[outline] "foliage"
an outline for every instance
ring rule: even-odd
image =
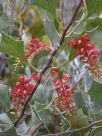
[[[102,65],[102,46],[101,48],[102,40],[102,4],[101,0],[28,0],[19,0],[7,1],[0,1],[0,136],[66,136],[100,136],[102,133]]]

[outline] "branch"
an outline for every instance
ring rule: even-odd
[[[88,135],[88,136],[92,136],[93,129],[91,127]]]
[[[49,60],[47,64],[42,71],[39,76],[40,76],[40,80],[37,81],[34,89],[31,94],[26,101],[23,108],[21,113],[17,120],[16,121],[15,123],[14,121],[14,126],[16,127],[21,119],[24,115],[25,109],[26,111],[27,106],[29,103],[32,97],[39,85],[41,81],[41,79],[43,75],[49,67],[51,63],[53,58],[55,55],[57,51],[57,49],[55,49],[52,53]]]
[[[49,59],[47,64],[42,71],[39,76],[41,77],[39,81],[37,81],[35,87],[30,96],[26,101],[22,110],[21,114],[20,115],[14,124],[15,128],[16,127],[21,119],[24,115],[24,113],[26,109],[26,108],[30,101],[32,97],[39,85],[41,81],[42,76],[43,76],[46,71],[50,66],[52,62],[53,58],[56,54],[59,48],[59,45],[58,47],[54,49]],[[61,46],[64,40],[66,34],[68,30],[75,20],[75,19],[80,8],[83,2],[83,0],[80,0],[74,12],[70,22],[69,23],[64,29],[61,37],[60,42],[59,40],[60,46]]]
[[[80,8],[83,2],[83,0],[80,0],[76,8],[70,21],[68,25],[64,28],[60,41],[60,45],[63,43],[65,36],[68,30],[75,20],[75,19]]]
[[[95,125],[99,124],[97,123],[102,123],[102,118],[101,120],[95,121],[92,123],[84,127],[72,130],[68,131],[68,130],[62,133],[51,134],[41,135],[44,136],[61,136],[65,134],[71,134],[81,131],[91,128]]]
[[[30,135],[31,136],[33,136],[39,128],[43,126],[43,123],[42,122],[40,123],[35,127],[37,128],[34,128],[34,131],[33,129]]]

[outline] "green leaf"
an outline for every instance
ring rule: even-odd
[[[2,2],[0,2],[0,16],[2,16],[4,11],[3,10]]]
[[[77,4],[77,1],[75,0],[63,0],[61,4],[61,12],[63,12],[62,15],[61,20],[62,18],[63,25],[66,26],[70,21],[73,14],[73,12]]]
[[[76,111],[72,111],[74,112],[70,115],[68,115],[68,118],[73,128],[80,128],[85,126],[89,124],[88,121],[88,116],[87,116],[83,113],[82,109],[77,109]]]
[[[24,60],[25,59],[24,50],[23,42],[21,41],[17,41],[13,39],[13,38],[8,35],[4,33],[2,33],[2,39],[0,43],[0,51],[4,53],[8,54],[12,56],[17,57],[21,60]]]
[[[94,101],[94,105],[96,110],[100,110],[98,109],[102,108],[102,84],[96,83],[98,82],[93,81],[92,87],[91,88],[89,92],[89,94],[91,97],[92,101]]]
[[[8,94],[8,89],[6,85],[0,84],[0,102],[5,109],[8,110],[10,107],[10,100]]]
[[[20,134],[24,135],[28,132],[28,128],[26,123],[24,122],[23,122],[20,124],[19,125],[17,129],[17,132]]]
[[[0,126],[5,126],[6,124],[7,128],[9,124],[9,128],[12,124],[12,122],[7,115],[8,114],[3,113],[1,114],[0,115]]]
[[[79,34],[80,34],[84,31],[86,24],[85,19],[83,19],[79,24],[79,26],[78,24],[74,31],[74,33]],[[80,20],[79,19],[79,21],[80,21]]]
[[[102,127],[98,127],[100,128],[96,128],[92,133],[92,136],[101,136],[102,134]]]
[[[102,45],[102,32],[100,30],[97,30],[93,31],[91,34],[90,32],[90,36],[91,38],[93,43],[97,45],[99,47],[101,47]],[[101,26],[101,28],[102,28],[102,27]]]
[[[40,103],[36,101],[35,100],[34,105],[35,109],[38,111],[40,111],[46,108],[47,104]]]
[[[45,104],[43,105],[47,104],[52,101],[52,100],[54,96],[53,97],[54,94],[53,89],[54,91],[53,83],[49,82],[45,83],[45,86],[41,85],[39,86],[34,95],[34,100],[41,104]]]
[[[2,132],[0,132],[0,136],[17,136],[17,135],[16,131],[14,127],[12,127]]]
[[[74,59],[76,56],[76,50],[73,48],[71,48],[70,55],[69,54],[69,59],[70,61]]]
[[[45,30],[45,31],[49,37],[50,41],[51,39],[52,44],[54,47],[59,46],[59,36],[54,23],[50,16],[48,14],[46,10],[42,10],[41,8],[41,13],[43,18],[43,22]]]
[[[56,128],[56,125],[58,125],[58,121],[59,121],[57,116],[54,118],[56,118],[56,122],[54,119],[52,116],[53,116],[50,110],[46,109],[40,112],[39,113],[40,116],[43,122],[46,126],[47,130],[48,131],[52,133],[54,133]]]
[[[53,15],[54,18],[56,15],[56,8],[57,8],[60,1],[61,0],[31,0],[31,3],[36,5],[43,9],[47,10],[47,11]]]
[[[75,91],[74,96],[75,103],[78,109],[82,109],[85,114],[88,114],[88,108],[85,102],[81,93],[77,92],[76,93]]]
[[[0,31],[3,31],[1,30],[5,31],[6,30],[10,27],[10,32],[12,30],[13,24],[9,17],[5,15],[1,16],[0,17]]]
[[[83,132],[77,132],[75,133],[74,133],[70,136],[85,136],[81,133]],[[66,134],[66,136],[67,136],[67,135]]]
[[[101,120],[102,118],[102,108],[99,112],[95,113],[94,117],[96,121],[99,120]],[[101,125],[102,127],[102,123],[100,123],[96,124],[100,126]]]
[[[48,130],[48,127],[51,123],[52,122],[51,119],[51,114],[50,110],[47,109],[43,110],[39,112],[36,110],[37,114],[37,116],[35,112],[32,112],[32,117],[31,124],[33,124],[33,129],[35,125],[35,127],[41,122],[45,123],[44,124],[47,128]],[[39,117],[38,118],[38,116],[39,116]]]
[[[102,24],[102,20],[97,17],[96,18],[90,19],[87,20],[86,28],[85,26],[86,31],[92,31],[96,28],[100,28],[101,29]]]
[[[33,66],[37,68],[38,69],[43,69],[41,68],[45,66],[47,61],[47,57],[49,54],[50,53],[46,50],[41,50],[41,51],[34,55],[34,57],[33,57],[31,62]]]
[[[39,86],[34,94],[34,100],[40,103],[46,104],[45,103],[47,102],[47,98],[45,94],[43,85],[39,85]]]
[[[13,123],[7,115],[8,114],[3,113],[1,114],[0,115],[0,125],[1,131],[7,130],[8,129],[13,126]]]
[[[102,11],[102,1],[100,0],[86,0],[86,4],[88,12],[88,16],[92,16],[94,14],[98,13]]]
[[[49,123],[49,122],[51,119],[51,114],[50,110],[46,109],[40,112],[39,113],[39,114],[41,118],[45,124]]]
[[[93,80],[92,79],[89,72],[88,71],[84,77],[83,84],[85,93],[86,92],[87,93],[91,88]]]

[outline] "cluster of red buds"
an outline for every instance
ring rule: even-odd
[[[95,44],[91,44],[89,43],[90,41],[90,37],[86,36],[82,36],[81,39],[75,39],[70,41],[69,44],[70,46],[74,47],[75,50],[76,48],[76,52],[77,56],[79,56],[81,60],[87,63],[88,64],[90,65],[88,66],[94,66],[98,64],[99,60],[99,54],[100,54],[99,50],[95,49],[96,45]]]
[[[32,78],[29,78],[22,76],[19,78],[19,82],[16,82],[16,84],[12,92],[12,103],[15,109],[19,110],[22,109],[22,108],[24,105],[27,99],[31,94],[35,87],[35,84],[32,84],[31,81],[33,80],[37,81],[41,79],[40,78],[36,73],[33,73],[31,77]]]
[[[68,43],[70,47],[71,45],[76,51],[76,55],[79,56],[81,61],[87,64],[88,67],[91,71],[93,77],[98,79],[101,78],[100,71],[101,73],[101,69],[99,67],[99,59],[100,51],[98,49],[94,49],[96,48],[96,45],[94,44],[89,43],[90,41],[90,37],[88,36],[82,36],[81,39],[72,38],[74,39],[72,40]],[[70,38],[72,37],[67,37]]]
[[[55,79],[54,80],[55,89],[58,95],[57,102],[56,100],[56,105],[60,110],[70,112],[73,110],[74,105],[73,98],[73,94],[70,89],[71,89],[71,87],[69,83],[68,83],[71,77],[69,76],[71,75],[65,74],[63,78],[60,78],[59,73],[56,71],[51,71],[52,77],[53,75]]]
[[[42,43],[41,43],[39,38],[33,38],[29,44],[27,46],[25,51],[25,55],[27,59],[34,53],[35,54],[44,49],[46,49],[50,51],[51,49],[47,46]]]
[[[30,43],[26,46],[25,53],[25,55],[26,59],[27,59],[33,55],[38,53],[39,52],[43,50],[51,51],[51,48],[48,46],[42,43],[39,38],[35,37],[37,38],[33,38]],[[15,67],[18,66],[16,67],[21,66],[23,65],[23,60],[22,62],[19,58],[16,60],[17,62],[18,63],[14,64]]]

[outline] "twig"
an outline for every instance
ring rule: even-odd
[[[33,129],[30,135],[31,136],[33,136],[39,128],[43,126],[43,123],[42,122],[40,123],[36,126],[37,127]]]
[[[55,107],[56,110],[59,114],[65,123],[69,124],[71,127],[71,125],[69,121],[69,120],[66,119],[57,107]],[[69,129],[69,128],[68,127],[68,129]]]
[[[81,131],[91,128],[95,125],[99,124],[97,123],[102,123],[102,118],[101,120],[95,121],[92,123],[86,126],[81,128],[75,129],[68,131],[66,131],[62,133],[51,134],[41,135],[44,136],[61,136],[65,134],[70,134],[71,132],[71,134]]]
[[[58,69],[62,67],[67,64],[67,63],[69,59],[69,54],[67,57],[67,61],[66,59],[63,63],[56,67],[51,66],[51,69]]]
[[[47,64],[42,71],[39,76],[41,77],[39,81],[37,81],[35,87],[30,96],[30,98],[29,96],[25,103],[20,115],[16,121],[15,120],[14,126],[16,127],[21,119],[24,115],[24,113],[26,109],[26,108],[30,101],[32,97],[39,85],[41,81],[42,76],[43,76],[46,71],[50,66],[52,62],[53,58],[56,54],[59,48],[59,45],[58,47],[54,49],[49,59]],[[60,43],[60,47],[61,46],[64,40],[66,34],[68,30],[75,20],[77,14],[83,2],[83,0],[80,0],[74,12],[70,22],[69,23],[64,29],[59,43]]]
[[[52,53],[50,58],[47,64],[40,74],[40,80],[37,81],[35,87],[30,96],[30,98],[29,96],[25,103],[22,111],[20,115],[14,124],[14,126],[18,126],[17,125],[23,116],[27,106],[30,101],[32,97],[35,92],[35,91],[38,87],[41,81],[41,79],[43,75],[49,67],[52,61],[53,56],[55,56],[55,55],[57,51],[58,50],[54,50]]]
[[[93,129],[91,128],[89,132],[88,136],[92,136]]]
[[[63,43],[65,36],[68,30],[73,23],[80,8],[83,2],[83,0],[80,0],[79,3],[76,8],[70,21],[68,25],[64,28],[60,42],[60,45]]]
[[[49,131],[46,125],[38,113],[35,109],[36,108],[32,107],[33,112],[35,113],[40,122],[42,122],[42,123],[45,127],[49,134]]]

